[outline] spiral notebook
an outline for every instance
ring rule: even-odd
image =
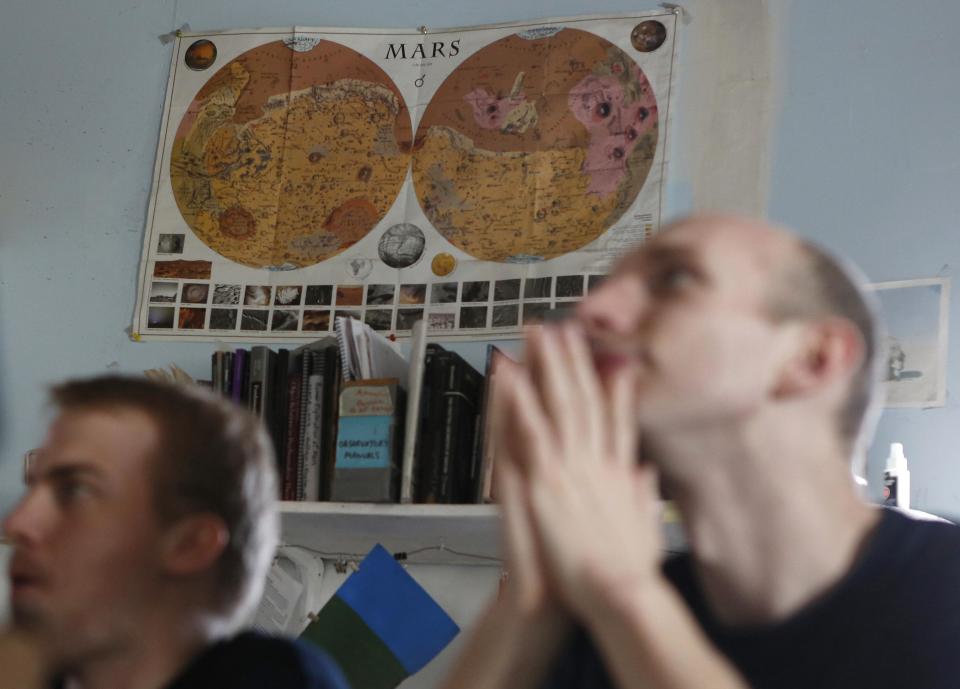
[[[397,349],[397,345],[369,326],[355,319],[343,316],[335,318],[335,331],[342,364],[343,381],[388,378],[397,378],[405,390],[407,385],[409,365]]]

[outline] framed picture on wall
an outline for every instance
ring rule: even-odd
[[[947,358],[950,278],[931,278],[924,279],[877,283],[870,286],[878,298],[886,327],[886,334],[880,344],[884,359],[880,376],[887,407],[933,407],[944,406],[946,402],[946,362]]]

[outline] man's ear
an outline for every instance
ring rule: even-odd
[[[840,317],[831,317],[803,324],[793,351],[782,371],[774,395],[781,398],[805,394],[816,389],[824,387],[838,380],[847,378],[860,364],[864,356],[865,346],[860,332],[852,322]]]
[[[168,573],[176,575],[188,575],[202,572],[212,568],[229,542],[229,532],[222,518],[215,514],[203,512],[186,516],[170,526],[164,538],[163,553],[164,568]]]

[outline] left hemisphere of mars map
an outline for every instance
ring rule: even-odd
[[[169,169],[173,193],[184,220],[204,243],[223,257],[254,268],[300,268],[314,265],[343,251],[361,239],[382,219],[398,195],[407,171],[411,146],[411,119],[396,86],[383,70],[355,50],[323,39],[311,47],[293,49],[280,40],[251,49],[223,66],[198,92],[177,128]]]

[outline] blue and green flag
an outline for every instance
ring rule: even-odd
[[[350,576],[304,631],[301,637],[318,645],[337,661],[353,689],[393,689],[403,680],[421,669],[455,637],[460,630],[450,617],[386,550],[378,543],[360,564],[359,570]]]

